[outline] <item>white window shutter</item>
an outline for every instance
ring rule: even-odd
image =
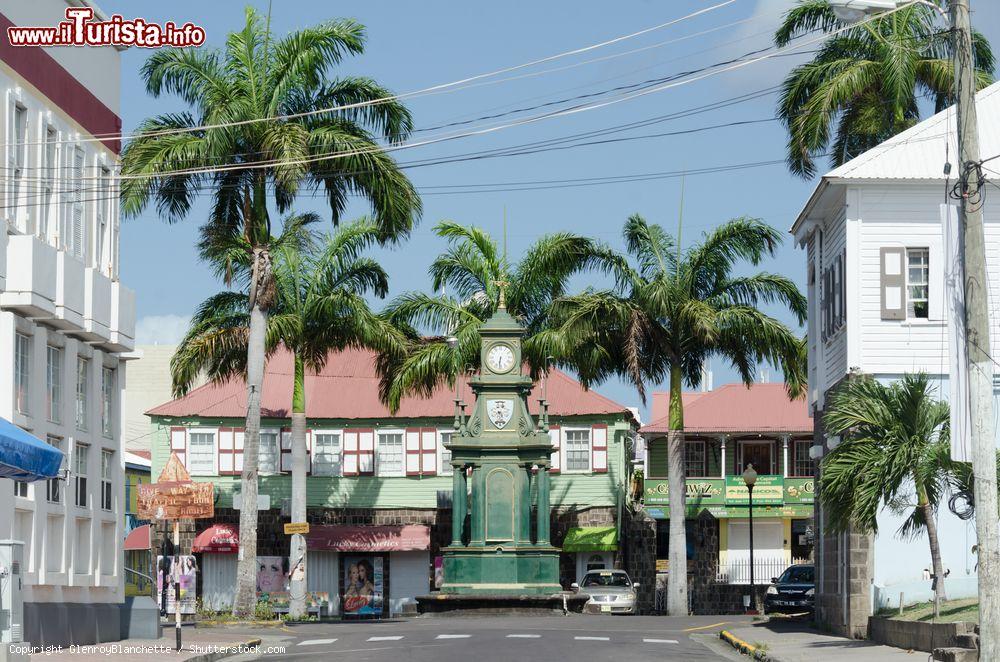
[[[551,425],[549,432],[550,438],[553,448],[550,460],[550,471],[553,473],[559,473],[561,470],[561,430],[559,425]]]
[[[931,241],[928,247],[928,320],[945,320],[944,299],[944,261],[943,248],[941,242]]]
[[[84,211],[83,180],[85,164],[85,156],[82,148],[76,147],[74,151],[73,162],[73,198],[71,222],[73,248],[71,253],[80,258],[85,258],[86,254],[85,246],[84,217]]]
[[[186,436],[187,432],[185,427],[173,427],[170,432],[170,445],[171,451],[178,452],[184,452],[186,449]]]
[[[608,427],[604,424],[595,424],[591,430],[592,466],[593,473],[606,473],[608,469]]]
[[[437,430],[433,428],[424,428],[421,432],[421,473],[424,475],[437,475],[437,445],[438,443]]]
[[[902,320],[906,318],[906,281],[905,248],[899,247],[881,247],[880,255],[881,320]]]
[[[358,430],[349,430],[344,430],[343,437],[343,476],[356,476],[359,472],[359,434]]]
[[[361,474],[366,474],[370,475],[374,474],[374,451],[375,437],[373,429],[365,429],[359,431],[358,442],[358,472]]]
[[[408,428],[404,434],[404,444],[405,472],[407,476],[415,476],[420,475],[420,428]]]

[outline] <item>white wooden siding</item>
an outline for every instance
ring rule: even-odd
[[[847,325],[845,324],[823,342],[824,348],[823,354],[826,380],[829,385],[834,384],[847,373]],[[842,255],[846,246],[846,227],[844,211],[840,210],[836,214],[833,221],[827,224],[822,235],[822,246],[820,259],[821,269],[819,275],[821,283],[821,274],[833,264],[838,256]],[[846,307],[848,317],[852,314],[850,303]]]

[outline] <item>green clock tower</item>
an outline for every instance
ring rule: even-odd
[[[448,445],[454,470],[452,542],[444,551],[442,592],[472,596],[552,595],[559,592],[559,551],[549,541],[549,463],[552,450],[545,411],[547,403],[541,402],[542,412],[538,424],[529,414],[528,399],[533,381],[522,373],[521,341],[524,331],[506,309],[502,291],[498,310],[481,328],[481,372],[470,383],[477,400],[467,422],[456,401],[456,431]]]

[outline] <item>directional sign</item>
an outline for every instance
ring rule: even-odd
[[[310,529],[308,522],[303,522],[301,523],[288,523],[284,524],[284,532],[286,535],[299,534],[308,534]]]
[[[176,454],[172,453],[160,475],[157,483],[137,485],[137,509],[139,518],[155,520],[173,520],[185,518],[214,518],[214,485],[208,482],[198,483],[192,481]]]

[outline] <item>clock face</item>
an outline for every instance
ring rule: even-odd
[[[490,348],[487,354],[487,365],[493,371],[499,373],[504,373],[508,371],[513,367],[514,361],[514,354],[512,350],[508,345],[498,344]]]

